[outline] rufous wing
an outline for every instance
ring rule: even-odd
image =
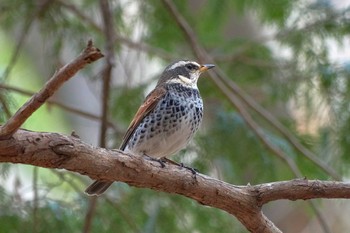
[[[163,98],[167,90],[163,87],[159,87],[155,89],[148,95],[143,103],[138,110],[128,128],[124,136],[123,141],[120,147],[120,150],[124,150],[127,144],[134,132],[141,122],[156,106],[158,104],[159,100]]]

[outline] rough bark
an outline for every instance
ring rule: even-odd
[[[102,148],[97,148],[85,143],[77,138],[56,133],[33,132],[19,129],[11,138],[0,141],[0,162],[4,162],[28,164],[41,167],[63,169],[89,176],[93,179],[97,179],[124,182],[132,186],[143,188],[148,188],[160,191],[179,194],[195,200],[201,204],[221,209],[237,217],[250,232],[281,232],[261,211],[262,205],[275,200],[286,199],[290,200],[320,198],[350,198],[350,183],[341,182],[323,181],[300,179],[256,185],[238,186],[229,184],[219,180],[200,174],[193,175],[189,170],[168,163],[164,169],[159,163],[146,158],[130,155],[118,150],[109,150]]]

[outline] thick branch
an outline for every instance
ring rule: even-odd
[[[247,228],[253,232],[279,232],[261,229],[261,227],[268,225],[274,225],[263,214],[260,209],[256,204],[255,193],[244,187],[234,186],[226,183],[200,174],[193,176],[191,172],[169,164],[165,168],[161,168],[159,163],[147,160],[142,157],[135,157],[117,150],[108,150],[101,148],[95,148],[83,142],[79,139],[55,133],[39,133],[22,130],[18,130],[10,139],[0,141],[0,162],[7,162],[29,164],[42,167],[53,168],[62,168],[85,175],[87,175],[93,179],[122,181],[136,187],[149,188],[170,193],[177,193],[186,196],[195,200],[202,204],[222,209],[236,216]]]
[[[63,67],[58,70],[38,93],[34,95],[0,128],[0,139],[9,138],[31,115],[34,112],[45,103],[46,100],[53,95],[58,88],[66,81],[72,77],[81,69],[88,64],[93,62],[103,57],[103,55],[98,49],[94,47],[92,41],[89,41],[87,46],[84,50],[79,56],[69,63]]]
[[[320,198],[350,198],[350,183],[322,181],[313,181],[301,179],[250,186],[236,186],[199,174],[195,176],[189,171],[170,164],[163,168],[156,162],[148,160],[142,157],[136,157],[118,150],[108,150],[101,148],[96,148],[83,142],[79,139],[55,133],[42,133],[19,130],[9,139],[0,141],[0,162],[7,162],[29,164],[49,168],[61,168],[88,176],[94,179],[120,181],[136,187],[147,188],[170,193],[176,193],[193,199],[202,204],[221,209],[235,216],[252,232],[280,232],[261,212],[261,206],[271,201],[282,199],[290,200]]]

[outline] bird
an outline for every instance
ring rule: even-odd
[[[139,108],[129,126],[123,138],[123,140],[119,149],[136,156],[146,156],[160,162],[164,166],[163,161],[172,161],[166,158],[185,148],[199,127],[203,117],[203,102],[197,84],[197,82],[201,74],[215,66],[212,64],[200,64],[194,61],[188,60],[178,60],[167,66],[162,73],[155,87],[146,97],[143,103]],[[106,191],[113,182],[107,181],[97,180],[88,187],[84,192],[89,195],[100,195]]]

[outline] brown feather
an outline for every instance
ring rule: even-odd
[[[151,92],[146,98],[143,103],[138,110],[135,115],[126,132],[124,136],[123,141],[120,147],[120,150],[124,150],[131,137],[143,119],[155,108],[159,101],[166,94],[166,90],[165,88],[158,85],[158,87]]]

